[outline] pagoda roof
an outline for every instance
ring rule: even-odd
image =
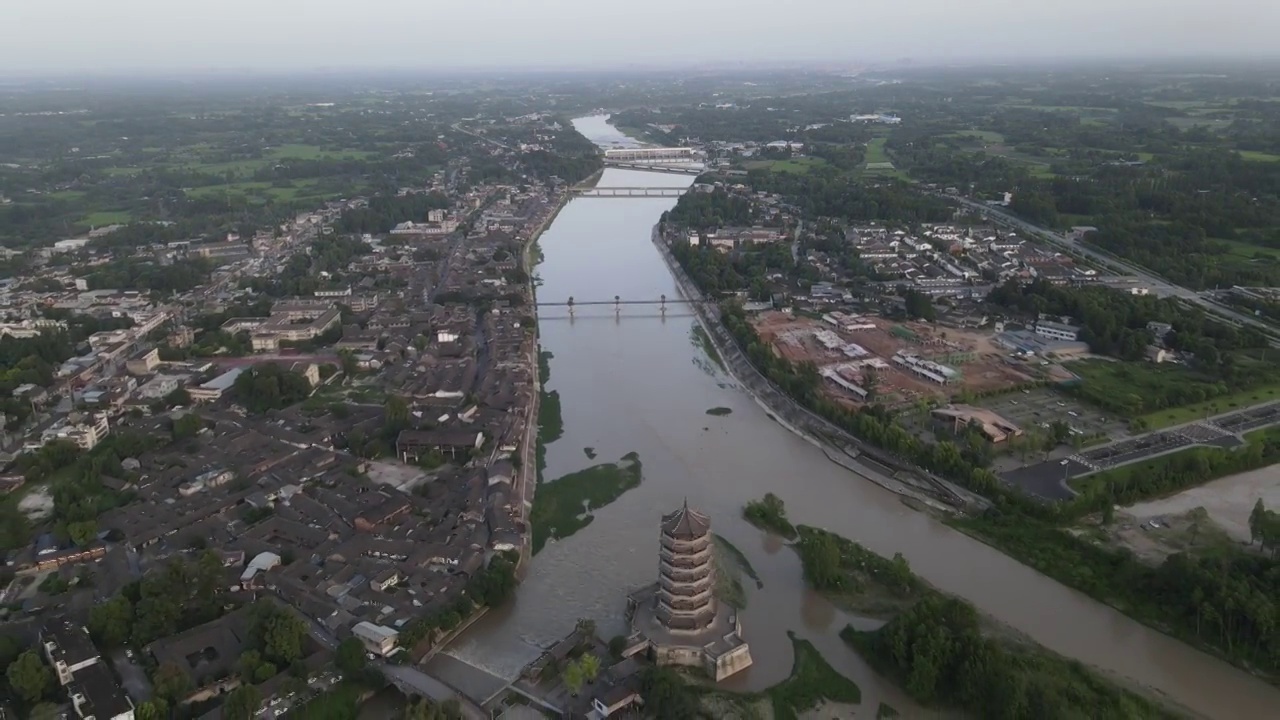
[[[671,513],[663,516],[662,521],[662,534],[681,540],[698,539],[708,534],[710,530],[710,519],[708,515],[689,508],[686,500],[682,507]]]

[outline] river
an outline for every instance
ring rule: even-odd
[[[740,617],[756,664],[726,683],[727,687],[756,690],[785,678],[791,666],[788,630],[813,641],[832,665],[860,683],[865,708],[883,700],[912,716],[913,705],[897,689],[879,680],[835,635],[852,619],[804,587],[797,555],[741,519],[742,504],[771,491],[783,497],[792,521],[830,529],[887,556],[900,551],[919,575],[1055,651],[1156,690],[1198,714],[1219,719],[1274,717],[1280,705],[1280,690],[1132,620],[901,503],[897,496],[830,463],[817,448],[786,430],[714,366],[692,339],[693,321],[684,310],[672,306],[664,319],[650,306],[625,306],[616,318],[612,306],[579,307],[572,322],[560,307],[540,313],[541,344],[552,353],[548,388],[560,394],[565,434],[547,448],[546,480],[636,451],[645,466],[643,484],[598,512],[590,526],[538,553],[512,604],[486,616],[431,667],[460,686],[479,681],[466,675],[464,662],[508,680],[584,616],[595,619],[604,638],[622,631],[625,592],[656,578],[659,517],[684,501],[712,515],[713,530],[743,550],[764,583],[762,590],[747,581],[748,605]],[[541,237],[540,301],[677,298],[675,283],[650,240],[651,227],[674,200],[576,198]],[[688,187],[690,176],[608,169],[600,185]],[[574,125],[597,145],[626,140],[601,118],[581,118]],[[710,416],[707,409],[731,407],[731,415]]]

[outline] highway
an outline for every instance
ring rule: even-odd
[[[979,211],[998,223],[1046,241],[1071,253],[1091,260],[1104,267],[1109,266],[1119,268],[1151,286],[1153,292],[1162,297],[1174,297],[1199,306],[1207,312],[1235,325],[1250,325],[1264,332],[1271,340],[1273,346],[1280,347],[1280,343],[1273,328],[1254,317],[1219,304],[1202,293],[1174,284],[1141,267],[1108,253],[1096,250],[1083,243],[1025,221],[997,207],[966,198],[938,193],[933,193],[938,197],[949,200]]]

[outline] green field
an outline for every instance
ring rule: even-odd
[[[127,211],[99,211],[87,215],[79,221],[79,224],[88,225],[97,227],[114,224],[127,223],[132,219],[131,213]]]
[[[1182,408],[1217,403],[1224,413],[1229,409],[1233,396],[1226,393],[1227,388],[1220,380],[1196,372],[1184,366],[1166,363],[1159,365],[1143,362],[1088,360],[1069,363],[1065,367],[1082,379],[1081,384],[1072,390],[1074,394],[1106,410],[1129,418],[1140,417],[1160,417],[1176,413]],[[1168,398],[1191,398],[1193,402],[1172,403]],[[1238,394],[1245,398],[1250,397],[1255,390]]]
[[[869,165],[880,163],[891,163],[885,148],[887,138],[883,137],[878,137],[873,139],[867,144],[865,161]]]
[[[994,131],[976,130],[963,130],[948,134],[951,136],[973,138],[977,139],[989,144],[1002,144],[1005,139],[1003,134]]]
[[[295,144],[285,144],[274,148],[267,153],[268,157],[275,159],[297,159],[301,160],[340,159],[367,159],[377,154],[375,152],[346,149],[334,151],[325,149],[315,145]]]
[[[1280,385],[1271,385],[1226,395],[1202,402],[1184,406],[1157,411],[1142,416],[1148,427],[1154,429],[1187,423],[1213,415],[1224,413],[1274,400],[1280,399]]]
[[[1258,151],[1243,150],[1238,151],[1242,158],[1248,161],[1273,162],[1280,161],[1280,155]]]
[[[1265,247],[1237,241],[1218,238],[1211,238],[1216,242],[1224,243],[1230,247],[1230,255],[1250,260],[1261,258],[1280,259],[1280,249]]]
[[[766,160],[752,161],[745,163],[746,169],[751,170],[761,169],[773,172],[799,173],[806,173],[815,168],[825,165],[826,161],[820,158],[803,157],[780,160]]]
[[[309,196],[314,192],[315,180],[299,180],[291,187],[275,187],[269,182],[250,181],[235,183],[205,186],[186,190],[188,196],[194,198],[223,197],[230,195],[242,195],[287,202]]]

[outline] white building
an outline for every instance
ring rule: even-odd
[[[1050,339],[1068,342],[1078,341],[1080,330],[1078,326],[1048,321],[1038,321],[1035,326],[1034,330],[1036,334]]]
[[[360,640],[368,651],[384,657],[394,654],[397,649],[398,631],[393,629],[366,621],[362,621],[351,628],[353,636]]]

